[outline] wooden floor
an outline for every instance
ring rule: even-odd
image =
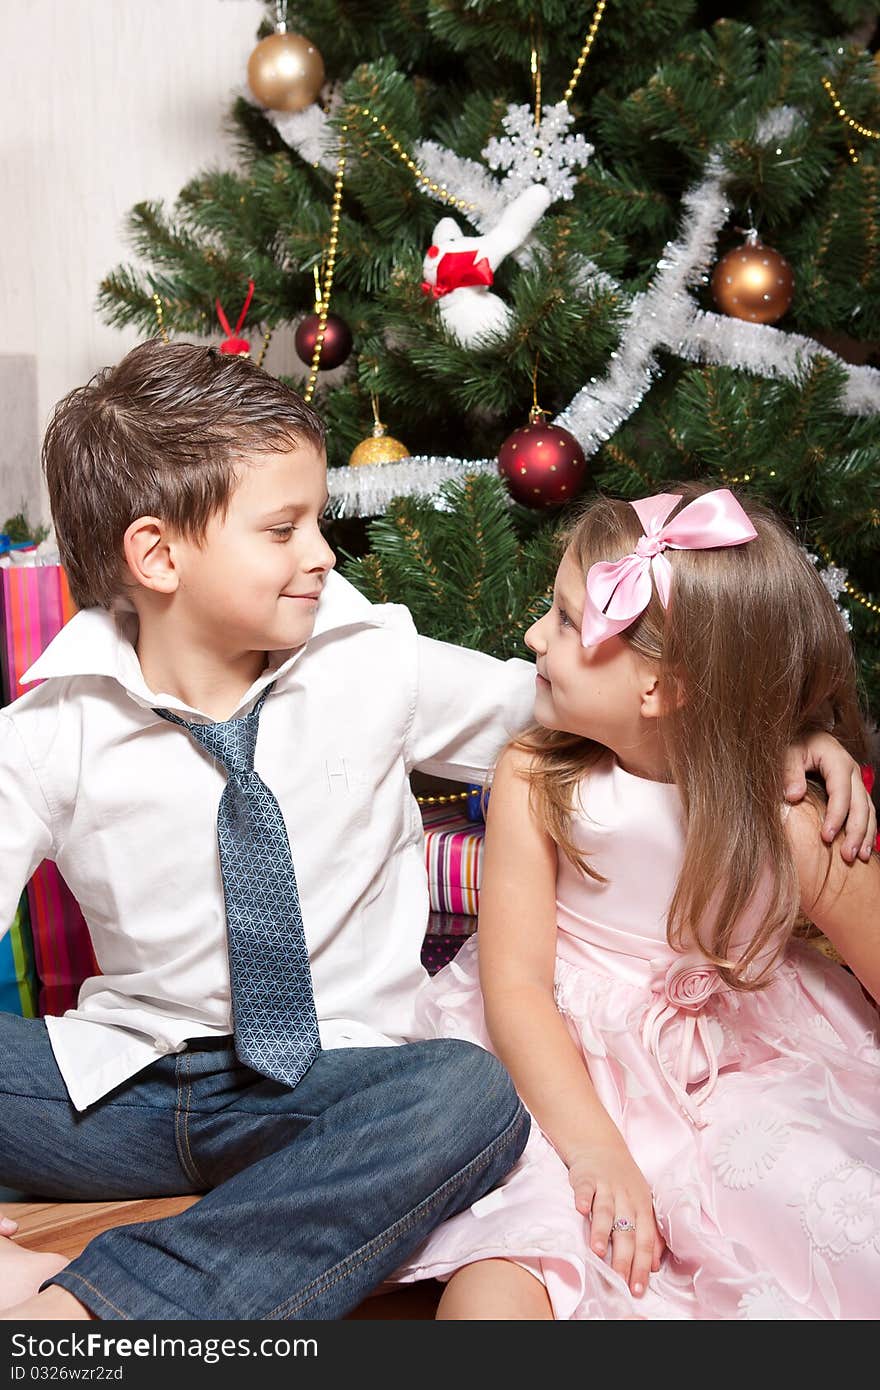
[[[37,1251],[50,1251],[74,1258],[94,1236],[111,1227],[174,1215],[192,1205],[199,1198],[191,1196],[174,1198],[94,1203],[17,1202],[4,1200],[0,1211],[19,1222],[19,1229],[13,1239],[25,1248]],[[433,1319],[442,1287],[433,1280],[404,1289],[369,1298],[348,1316],[357,1319]]]

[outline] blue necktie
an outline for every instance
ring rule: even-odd
[[[274,686],[269,685],[247,717],[203,725],[189,722],[162,708],[154,713],[182,727],[224,768],[229,776],[218,807],[217,832],[226,910],[235,1050],[240,1060],[257,1072],[294,1088],[320,1052],[320,1041],[298,891],[286,828],[278,801],[253,768],[261,707]]]

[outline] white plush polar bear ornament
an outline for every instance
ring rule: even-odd
[[[489,289],[494,279],[494,272],[502,259],[523,243],[550,204],[552,197],[545,186],[532,183],[507,206],[497,224],[484,235],[465,237],[453,218],[445,217],[435,226],[432,241],[424,260],[422,290],[437,299],[442,320],[448,332],[463,346],[475,346],[490,338],[503,335],[510,327],[512,315],[507,305]]]

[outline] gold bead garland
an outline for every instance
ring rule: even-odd
[[[570,101],[589,55],[606,7],[607,0],[598,0],[587,36],[563,98],[566,103]]]
[[[169,339],[167,331],[164,325],[164,311],[162,302],[160,296],[154,292],[152,298],[154,304],[159,333],[163,343],[168,343]]]
[[[462,792],[446,795],[430,796],[420,795],[416,797],[417,803],[424,806],[443,805],[456,803],[468,800],[471,794],[470,792]]]
[[[346,160],[345,148],[348,126],[342,125],[331,216],[330,235],[327,256],[327,265],[320,304],[318,330],[308,380],[303,396],[306,403],[310,403],[315,390],[328,317],[331,291],[338,245],[344,175]]]
[[[741,475],[732,476],[728,475],[722,470],[720,470],[723,479],[725,483],[735,485],[742,483],[749,484],[752,480],[752,475],[748,473]],[[775,470],[770,470],[769,475],[771,478],[775,478],[776,474]]]
[[[530,22],[531,43],[530,64],[530,70],[533,82],[535,97],[535,109],[534,122],[536,131],[540,131],[542,108],[542,79],[540,54],[541,36],[541,25],[539,19],[537,23],[537,35],[535,22],[533,18]]]
[[[265,330],[263,341],[256,363],[258,368],[262,368],[266,353],[274,330],[270,327]]]
[[[880,139],[880,132],[862,125],[852,117],[848,115],[832,84],[824,74],[821,78],[822,84],[831,101],[836,113],[846,126],[853,130],[862,137],[876,140]],[[856,165],[859,161],[859,157],[851,143],[847,139],[847,146],[852,163]]]
[[[360,107],[355,110],[371,121],[385,137],[393,150],[422,186],[440,200],[453,206],[462,211],[473,211],[477,205],[454,197],[448,192],[445,185],[438,184],[430,179],[415,163],[389,129],[368,107]]]

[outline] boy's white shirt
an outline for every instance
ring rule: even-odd
[[[216,811],[226,776],[187,733],[152,712],[162,706],[188,718],[209,719],[172,696],[148,690],[134,650],[135,615],[92,609],[76,614],[21,680],[46,681],[0,712],[0,931],[8,929],[24,884],[44,857],[53,859],[81,906],[102,973],[82,985],[77,1008],[46,1021],[53,1050],[74,1106],[82,1110],[158,1058],[182,1050],[188,1037],[232,1032],[225,915],[216,839]],[[329,574],[311,639],[295,652],[277,653],[230,717],[246,714],[269,681],[277,683],[261,713],[255,767],[282,807],[291,844],[308,944],[322,1045],[327,1048],[398,1043],[413,1037],[413,998],[425,975],[419,957],[429,906],[421,821],[407,778],[413,767],[461,781],[481,781],[506,739],[529,722],[534,698],[534,666],[522,660],[503,661],[417,635],[407,608],[372,604],[339,575]]]

